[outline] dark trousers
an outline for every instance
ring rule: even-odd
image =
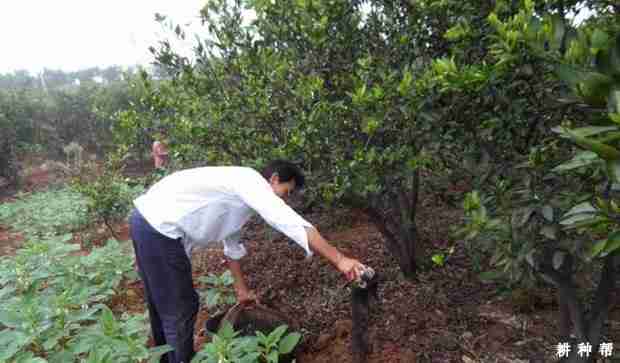
[[[130,218],[130,230],[135,252],[139,272],[144,284],[145,296],[150,318],[152,334],[157,346],[167,344],[175,349],[162,357],[161,363],[189,363],[194,354],[193,345],[193,336],[195,323],[199,305],[199,299],[192,282],[191,263],[185,252],[181,241],[169,238],[156,231],[142,216],[138,211],[134,210]]]

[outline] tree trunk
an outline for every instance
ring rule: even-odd
[[[381,211],[380,206],[374,205],[369,201],[364,209],[383,236],[386,240],[387,248],[397,261],[401,270],[406,278],[410,279],[414,277],[417,271],[417,263],[416,259],[420,250],[420,246],[418,246],[418,236],[416,224],[417,208],[417,203],[419,195],[419,173],[416,169],[407,180],[397,184],[392,184],[392,190],[394,197],[390,202],[389,212],[385,213]]]
[[[571,275],[561,273],[549,267],[544,268],[540,272],[559,289],[558,297],[560,309],[560,333],[562,342],[571,344],[571,350],[568,357],[562,361],[570,363],[585,363],[594,362],[600,346],[603,326],[612,305],[612,293],[616,286],[617,275],[616,266],[616,260],[618,256],[609,255],[604,260],[604,265],[599,284],[596,290],[591,310],[587,315],[583,310],[582,305],[577,298],[576,287],[573,282]],[[590,343],[593,352],[588,356],[578,354],[578,343]],[[577,341],[571,343],[570,332],[571,324]]]

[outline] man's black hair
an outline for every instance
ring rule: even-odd
[[[265,179],[269,180],[274,173],[278,174],[280,182],[287,182],[294,178],[295,181],[296,189],[302,189],[305,183],[305,178],[303,173],[299,167],[293,163],[289,161],[283,160],[273,160],[266,165],[262,170],[261,174]]]

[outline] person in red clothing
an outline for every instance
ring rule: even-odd
[[[152,155],[154,161],[154,165],[156,169],[161,169],[165,167],[168,163],[169,159],[168,149],[165,138],[165,134],[159,134],[155,141],[153,142],[151,155]]]

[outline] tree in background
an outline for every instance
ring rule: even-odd
[[[112,143],[112,129],[118,112],[129,107],[131,96],[127,79],[131,78],[132,69],[123,76],[123,70],[118,65],[104,69],[94,68],[73,72],[46,70],[35,76],[25,71],[18,71],[11,74],[0,75],[0,106],[6,123],[15,130],[16,147],[26,150],[42,150],[49,156],[55,158],[64,158],[63,147],[72,142],[78,142],[90,151],[101,155]]]
[[[19,176],[17,162],[15,147],[17,138],[16,135],[16,130],[9,117],[11,116],[6,108],[0,108],[0,128],[2,132],[0,135],[0,177],[5,178],[7,185],[12,186],[17,185]],[[0,92],[0,104],[4,104],[3,96]],[[3,188],[5,185],[1,185]]]

